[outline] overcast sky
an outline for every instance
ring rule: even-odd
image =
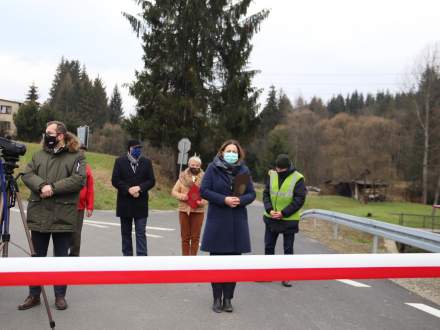
[[[428,45],[440,40],[440,0],[370,0],[366,1],[348,0],[254,0],[251,11],[267,8],[272,11],[254,39],[254,48],[249,66],[262,72],[254,79],[254,84],[266,91],[270,85],[280,88],[294,101],[299,95],[308,100],[315,94],[326,100],[334,94],[351,92],[357,90],[365,93],[388,89],[393,92],[402,89],[403,75],[413,63],[415,57]],[[62,56],[68,59],[76,59],[86,66],[90,77],[100,76],[104,82],[110,95],[115,83],[121,87],[125,114],[133,114],[136,101],[122,85],[133,81],[135,69],[142,69],[142,52],[140,41],[132,32],[128,23],[121,15],[121,11],[139,12],[133,0],[0,0],[1,21],[0,34],[0,98],[23,100],[32,81],[38,86],[42,101],[47,98],[56,68]]]

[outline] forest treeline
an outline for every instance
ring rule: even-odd
[[[117,85],[109,99],[101,77],[90,78],[85,67],[75,60],[62,59],[55,73],[48,100],[40,105],[36,86],[31,86],[26,100],[15,117],[18,138],[29,141],[38,141],[46,121],[61,118],[73,132],[79,125],[89,125],[92,131],[91,150],[117,154],[124,151],[124,142],[129,136],[141,139],[146,143],[145,151],[174,177],[178,141],[185,136],[192,141],[192,152],[199,154],[205,163],[210,161],[222,141],[229,138],[238,139],[248,151],[247,160],[256,181],[261,181],[278,153],[288,153],[294,161],[296,167],[305,174],[308,184],[319,185],[330,180],[334,182],[355,180],[368,173],[369,180],[380,180],[390,183],[404,183],[412,197],[426,203],[438,200],[440,188],[440,57],[438,44],[426,49],[418,60],[404,92],[394,93],[384,91],[368,94],[353,91],[347,95],[334,95],[330,100],[322,100],[319,95],[309,100],[290,100],[278,87],[271,87],[261,107],[259,101],[262,90],[253,85],[253,79],[258,71],[249,67],[253,36],[263,27],[270,10],[262,10],[252,14],[248,13],[251,0],[197,0],[155,1],[139,0],[139,14],[123,13],[123,17],[132,28],[143,48],[142,68],[135,72],[135,80],[127,85],[131,94],[138,102],[132,115],[124,117],[121,98]]]

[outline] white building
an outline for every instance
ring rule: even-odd
[[[15,136],[16,134],[16,127],[13,120],[13,116],[17,113],[19,108],[22,103],[20,102],[0,98],[0,136],[4,136],[8,135]]]

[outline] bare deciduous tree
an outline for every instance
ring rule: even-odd
[[[426,47],[416,61],[411,75],[412,81],[412,85],[409,90],[416,95],[415,101],[415,105],[417,120],[423,134],[423,148],[422,171],[422,202],[426,204],[428,199],[429,160],[431,143],[430,139],[431,131],[431,119],[433,110],[440,105],[440,93],[436,88],[440,79],[440,42]]]

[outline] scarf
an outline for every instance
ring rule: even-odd
[[[139,161],[140,157],[139,159],[134,158],[130,153],[127,153],[127,156],[130,163],[132,169],[135,174],[136,172],[136,170],[138,166]]]

